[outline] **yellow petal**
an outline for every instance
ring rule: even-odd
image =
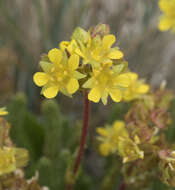
[[[136,134],[134,137],[134,141],[136,144],[140,144],[141,142],[140,143],[140,139]]]
[[[110,35],[105,35],[103,38],[102,45],[104,49],[108,49],[113,45],[116,40],[114,35],[108,34]]]
[[[70,43],[69,41],[62,41],[59,45],[61,50],[63,50],[63,51],[67,48]]]
[[[67,49],[70,54],[74,53],[74,51],[77,47],[78,46],[75,40],[71,40],[70,44],[68,45]]]
[[[3,116],[8,114],[8,112],[7,112],[5,107],[1,108],[0,109],[0,115]]]
[[[137,88],[137,92],[143,94],[148,92],[149,90],[149,85],[143,84],[142,84]]]
[[[113,101],[118,102],[120,102],[122,98],[122,95],[120,90],[118,89],[114,89],[116,90],[111,90],[109,93]]]
[[[98,103],[101,97],[101,95],[98,89],[97,88],[93,88],[93,90],[92,88],[88,95],[88,99],[92,101],[97,103],[97,101]]]
[[[8,112],[6,111],[0,110],[0,116],[3,116],[8,114]]]
[[[114,129],[118,130],[123,129],[125,129],[125,123],[122,121],[118,120],[114,122],[113,125]]]
[[[166,16],[162,16],[164,17],[161,17],[159,24],[159,26],[158,26],[161,31],[164,31],[169,30],[172,25],[172,20]]]
[[[33,79],[36,85],[39,86],[43,86],[47,83],[49,79],[49,75],[43,72],[38,72],[34,74]]]
[[[87,48],[90,48],[92,40],[90,36],[89,36],[87,44]]]
[[[68,93],[72,94],[76,92],[79,88],[79,84],[77,79],[73,78],[71,78],[67,86]]]
[[[75,53],[83,58],[85,58],[85,57],[82,51],[78,48],[76,48],[75,51]]]
[[[128,87],[130,84],[130,79],[128,75],[129,74],[120,74],[116,79],[116,83],[122,87]]]
[[[159,8],[164,12],[169,12],[170,8],[170,3],[169,2],[171,1],[165,0],[160,0],[159,3]]]
[[[60,62],[62,58],[62,53],[59,49],[55,48],[51,50],[50,50],[48,54],[49,60],[53,63],[57,64],[60,63]]]
[[[70,70],[76,70],[78,68],[79,64],[79,56],[75,54],[71,55],[68,61],[68,63]]]
[[[138,79],[138,75],[136,73],[132,72],[128,73],[128,74],[132,82],[134,82]]]
[[[113,123],[113,127],[116,133],[116,134],[120,134],[121,137],[128,137],[129,135],[127,129],[125,127],[125,123],[122,121],[116,121]]]
[[[103,128],[97,128],[96,130],[98,134],[102,136],[107,137],[109,136],[108,130],[107,130]]]
[[[123,55],[122,51],[118,50],[114,50],[110,51],[110,53],[108,55],[109,58],[112,59],[119,59],[123,58],[124,55]]]
[[[56,97],[57,93],[58,95],[59,87],[57,86],[50,86],[46,88],[45,88],[42,93],[43,93],[43,95],[47,98],[52,98]]]
[[[105,156],[109,155],[112,148],[111,144],[108,143],[104,143],[100,145],[99,148],[100,153],[104,156]]]

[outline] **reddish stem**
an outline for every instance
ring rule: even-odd
[[[84,151],[85,143],[86,143],[86,139],[88,132],[88,124],[90,108],[90,103],[88,99],[88,94],[85,90],[84,97],[84,109],[83,120],[83,124],[80,143],[78,154],[76,160],[74,164],[73,171],[74,176],[75,176],[79,168],[81,161]],[[66,190],[70,190],[72,189],[72,185],[71,184],[67,184],[66,189]]]
[[[119,190],[126,190],[126,185],[123,181],[122,184],[120,186]]]

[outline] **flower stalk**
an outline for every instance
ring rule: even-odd
[[[90,106],[90,101],[88,99],[88,95],[87,91],[85,91],[84,96],[84,107],[83,122],[82,134],[80,142],[80,145],[77,157],[74,165],[73,172],[75,175],[77,172],[79,167],[83,154],[86,141],[86,139],[88,132],[88,122],[89,118]]]
[[[88,125],[90,109],[90,102],[88,98],[88,93],[86,90],[84,93],[84,105],[83,122],[82,132],[81,135],[80,144],[76,160],[75,161],[73,168],[73,175],[76,176],[78,170],[81,162],[81,160],[83,156],[85,146],[86,142],[86,138],[88,133]],[[72,185],[71,184],[67,184],[66,189],[66,190],[70,190],[72,189]]]
[[[126,190],[126,185],[124,181],[123,181],[121,185],[120,186],[120,190]]]

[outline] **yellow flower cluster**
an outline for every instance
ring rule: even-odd
[[[140,143],[138,135],[137,137],[136,135],[134,140],[132,140],[129,136],[128,130],[127,130],[123,121],[115,121],[112,126],[107,125],[105,128],[97,128],[97,133],[99,134],[98,139],[101,143],[99,147],[99,149],[100,153],[104,156],[108,156],[109,154],[118,152],[118,153],[123,159],[123,163],[124,163],[138,159],[143,159],[144,157],[144,152],[139,149],[138,144]]]
[[[4,148],[0,148],[0,175],[3,175],[12,172],[17,168],[19,167],[23,167],[27,164],[28,160],[28,152],[24,149],[9,147],[2,147]]]
[[[171,30],[174,32],[175,32],[175,0],[159,0],[159,6],[161,10],[163,13],[164,14],[160,17],[159,28],[162,31],[166,31],[170,29]]]
[[[7,112],[5,107],[1,107],[3,108],[0,108],[0,116],[3,116],[8,114],[8,112]]]
[[[112,47],[116,40],[114,35],[112,35],[105,31],[106,25],[99,25],[96,29],[98,28],[97,32],[91,29],[88,32],[83,29],[78,27],[74,32],[72,36],[71,41],[64,41],[60,43],[60,49],[53,49],[49,51],[48,55],[41,60],[40,65],[43,71],[44,72],[37,72],[34,76],[34,81],[36,85],[42,87],[41,93],[47,98],[54,98],[59,91],[66,95],[71,97],[78,89],[84,90],[89,89],[88,99],[94,102],[99,102],[101,98],[105,105],[109,94],[115,102],[119,102],[122,98],[123,91],[129,86],[130,80],[127,72],[127,66],[126,62],[122,61],[123,54],[118,47]]]
[[[66,95],[71,97],[74,93],[80,89],[83,90],[88,90],[88,99],[96,103],[102,100],[103,104],[107,104],[108,95],[116,102],[120,102],[123,98],[126,100],[131,100],[137,97],[137,95],[145,93],[149,90],[149,87],[142,82],[137,80],[137,75],[128,71],[128,66],[127,62],[123,60],[123,52],[117,47],[112,47],[116,40],[115,36],[109,33],[107,26],[103,24],[101,24],[87,31],[79,27],[74,30],[70,41],[62,41],[59,45],[59,49],[56,48],[49,51],[47,56],[42,59],[40,63],[43,72],[37,72],[34,76],[34,81],[36,85],[42,87],[41,93],[47,98],[54,98],[59,91]]]
[[[145,84],[143,80],[138,80],[138,75],[135,73],[132,72],[128,73],[128,74],[130,78],[130,84],[128,88],[124,91],[123,95],[123,99],[126,101],[130,101],[132,100],[140,97],[144,94],[146,94],[149,90],[150,89],[149,85]]]

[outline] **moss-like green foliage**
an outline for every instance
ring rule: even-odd
[[[28,108],[26,98],[23,94],[17,94],[9,104],[8,107],[9,114],[7,119],[12,124],[11,135],[14,142],[17,146],[28,148],[30,156],[30,161],[29,165],[26,169],[26,174],[29,178],[33,175],[36,170],[38,170],[40,175],[39,180],[40,184],[50,187],[51,190],[63,189],[65,184],[65,176],[66,170],[71,170],[75,158],[78,142],[79,142],[81,125],[77,122],[71,121],[71,125],[67,118],[61,114],[58,104],[53,100],[46,100],[42,102],[41,108],[41,112],[38,117],[32,113]]]
[[[112,155],[106,158],[99,156],[96,150],[94,150],[94,143],[88,143],[90,146],[85,151],[85,157],[88,159],[83,159],[77,176],[72,176],[72,168],[78,150],[78,146],[80,138],[82,123],[74,118],[72,119],[68,116],[63,115],[57,102],[53,100],[44,100],[42,103],[40,112],[35,114],[28,109],[26,98],[23,94],[17,94],[10,102],[8,106],[9,115],[7,117],[8,121],[12,124],[11,133],[12,140],[17,146],[26,148],[29,150],[30,158],[30,162],[26,170],[26,175],[29,179],[37,170],[39,173],[39,182],[41,186],[47,186],[52,190],[64,189],[66,181],[73,182],[76,178],[76,183],[74,187],[75,190],[92,190],[96,189],[105,190],[115,190],[122,182],[122,175],[121,173],[122,169],[121,160],[114,155]],[[108,123],[112,123],[116,118],[123,119],[129,108],[130,104],[125,103],[113,104],[108,120]],[[172,116],[172,125],[167,132],[167,136],[170,142],[174,142],[174,128],[175,122]],[[159,189],[166,190],[168,187],[159,182],[155,182],[152,186],[153,190]],[[173,99],[170,109],[170,113],[173,117],[175,109],[175,103]]]
[[[14,97],[14,98],[10,103],[8,106],[9,114],[7,118],[8,120],[12,125],[11,134],[12,139],[17,146],[22,147],[23,147],[29,150],[30,154],[30,158],[31,164],[35,162],[39,159],[42,154],[44,143],[44,136],[45,136],[43,127],[42,126],[37,117],[28,110],[27,106],[27,102],[25,97],[23,94],[19,94]]]

